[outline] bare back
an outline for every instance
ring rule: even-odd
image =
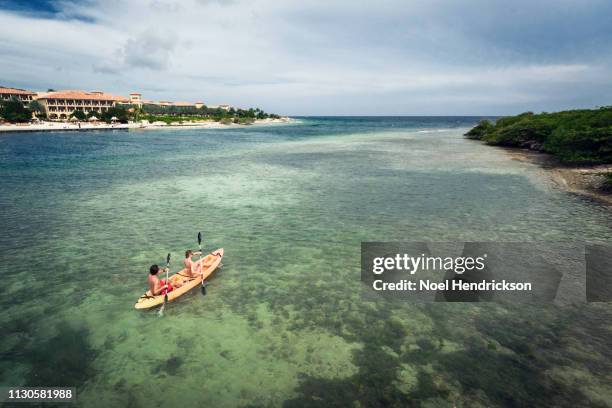
[[[149,275],[148,280],[149,285],[149,289],[152,295],[158,295],[161,291],[161,285],[159,279],[154,275]]]
[[[192,257],[186,257],[183,261],[183,263],[188,273],[191,277],[195,277],[197,275],[201,273],[201,260],[195,261],[195,262],[190,258]]]

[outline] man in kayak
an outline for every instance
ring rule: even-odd
[[[185,258],[183,261],[186,271],[187,277],[192,278],[196,278],[197,276],[202,274],[202,264],[203,258],[202,258],[194,262],[191,258],[195,255],[199,255],[203,254],[199,251],[194,253],[192,250],[187,250],[185,253]]]
[[[174,288],[171,282],[166,282],[164,278],[160,280],[157,276],[158,272],[161,270],[165,272],[167,268],[160,269],[158,265],[155,264],[150,267],[150,274],[148,278],[149,287],[151,292],[154,297],[161,294],[166,294],[167,292],[171,292]],[[181,282],[174,282],[177,288],[181,286]]]

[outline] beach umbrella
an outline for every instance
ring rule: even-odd
[[[80,120],[74,116],[73,115],[70,119],[70,121],[75,122]]]
[[[112,123],[113,122],[118,121],[118,118],[114,116],[111,118]]]
[[[98,121],[98,118],[95,116],[93,116],[88,119],[88,120],[92,122],[94,121]]]

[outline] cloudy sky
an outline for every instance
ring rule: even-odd
[[[305,1],[281,0],[150,0],[28,1],[0,0],[0,85],[32,89],[100,89],[124,95],[139,90],[145,98],[230,103],[239,106],[257,106],[272,112],[297,115],[492,115],[612,104],[612,0],[443,0],[363,1],[347,0]]]

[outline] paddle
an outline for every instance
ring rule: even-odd
[[[202,233],[200,232],[198,232],[198,237],[197,235],[198,240],[198,244],[200,252],[200,258],[201,260],[203,255],[202,248],[202,244],[201,246],[202,238]],[[204,282],[204,279],[202,279],[201,284],[201,289],[202,295],[206,295],[206,290]],[[200,264],[200,268],[202,275],[203,273],[203,266],[201,262]]]
[[[169,283],[169,270],[170,260],[171,254],[169,253],[167,254],[166,273],[166,284],[168,287]],[[168,301],[168,289],[167,287],[166,292],[164,298],[164,303],[167,303]]]
[[[166,305],[167,302],[168,304],[168,288],[166,288],[166,291],[164,295],[164,301],[162,306],[159,312],[159,316],[162,316]],[[166,286],[170,285],[169,284],[168,276],[171,254],[169,253],[167,254],[166,263]]]

